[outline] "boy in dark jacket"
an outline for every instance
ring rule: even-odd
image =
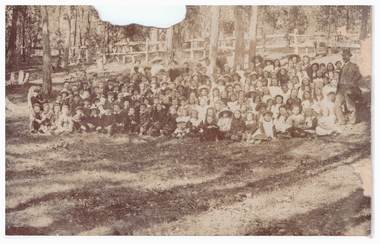
[[[112,109],[111,105],[108,105],[104,106],[106,113],[102,115],[101,120],[103,129],[103,133],[107,133],[110,137],[112,135],[114,127],[115,127],[115,117],[113,113],[112,114],[113,109]]]
[[[149,128],[150,119],[150,115],[147,110],[147,106],[145,104],[141,104],[140,107],[139,118],[138,131],[140,132],[140,136],[143,136],[141,135],[146,134],[146,132]]]
[[[130,107],[127,115],[125,119],[124,129],[126,133],[133,133],[138,132],[138,131],[139,118],[135,111],[135,107]]]

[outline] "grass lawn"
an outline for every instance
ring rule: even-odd
[[[370,108],[364,107],[360,108],[361,121],[337,136],[321,137],[312,140],[302,139],[282,139],[258,145],[247,145],[225,141],[210,143],[201,143],[194,139],[141,138],[118,135],[111,137],[99,134],[74,134],[59,137],[31,135],[28,131],[28,123],[26,99],[27,89],[19,86],[8,86],[6,93],[11,102],[21,107],[18,113],[6,112],[6,235],[13,235],[371,235],[371,197],[363,193],[363,179],[360,173],[362,168],[371,165],[371,117]]]

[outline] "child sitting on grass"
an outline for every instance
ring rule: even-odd
[[[119,103],[115,103],[113,106],[113,111],[115,122],[114,126],[116,127],[114,129],[115,133],[121,133],[124,128],[124,114],[123,114]]]
[[[177,122],[176,120],[178,116],[177,117],[177,112],[175,107],[170,107],[169,110],[169,112],[166,119],[164,127],[160,130],[161,135],[170,135],[174,132],[177,127]]]
[[[262,140],[263,141],[275,140],[276,138],[276,134],[274,122],[272,118],[273,114],[271,111],[268,110],[263,113],[263,118],[262,122],[259,123],[259,129],[252,135],[252,139],[247,143],[251,143],[260,144]]]
[[[44,122],[46,119],[45,115],[44,114],[41,110],[40,104],[36,103],[31,107],[33,107],[33,111],[31,111],[30,116],[30,129],[31,133],[37,133],[45,134]]]
[[[231,140],[236,141],[241,141],[245,130],[245,123],[241,117],[241,112],[240,110],[236,110],[233,115],[234,115],[231,122]]]
[[[61,114],[58,120],[57,127],[57,128],[54,132],[55,134],[60,135],[65,135],[71,133],[73,130],[73,123],[72,118],[70,114],[69,106],[67,105],[63,105]]]
[[[187,123],[190,119],[190,117],[186,108],[183,108],[180,116],[176,118],[177,123],[177,127],[175,131],[173,132],[173,136],[181,139],[186,135],[184,134],[188,133],[188,128],[186,127]]]
[[[303,128],[306,133],[309,137],[315,134],[316,132],[315,130],[317,126],[318,122],[317,118],[314,115],[313,109],[311,108],[306,108],[304,113],[304,124]]]
[[[200,125],[202,122],[202,121],[198,116],[198,111],[194,109],[190,111],[190,120],[187,122],[186,127],[187,129],[188,127],[189,135],[190,137],[194,137],[197,136],[200,130]]]
[[[218,116],[219,118],[217,125],[219,126],[219,130],[218,139],[222,139],[220,140],[227,138],[227,134],[228,134],[231,128],[232,114],[232,112],[226,107],[220,111]]]
[[[90,109],[90,116],[88,117],[87,124],[88,128],[89,126],[89,131],[100,131],[102,129],[100,123],[100,119],[99,115],[98,115],[100,111],[99,110],[96,106],[92,106]]]
[[[292,109],[291,107],[292,115],[290,115],[288,119],[288,123],[291,127],[286,130],[287,136],[289,135],[292,137],[305,137],[306,135],[302,128],[304,124],[304,117],[301,113],[300,115],[300,109],[301,111],[300,105],[296,104],[293,104]]]
[[[325,107],[324,107],[321,109],[322,113],[321,117],[318,120],[318,124],[315,130],[316,130],[317,135],[321,136],[326,135],[330,135],[334,133],[338,132],[338,128],[335,124],[335,122],[336,118],[334,114],[331,114],[329,108]]]
[[[86,116],[83,112],[83,107],[81,106],[77,106],[75,110],[76,114],[72,117],[73,122],[74,130],[79,133],[88,131],[87,128],[87,114]]]
[[[163,106],[161,103],[157,103],[155,108],[152,112],[151,121],[151,125],[147,133],[153,136],[158,136],[160,135],[159,131],[163,128],[166,118],[166,114],[168,114],[164,111]]]
[[[247,143],[252,139],[252,135],[257,131],[258,127],[257,121],[254,115],[250,110],[249,112],[247,112],[245,123],[245,132],[242,139]]]
[[[219,129],[219,128],[214,121],[214,120],[213,116],[208,115],[207,117],[206,115],[206,120],[204,124],[203,122],[202,128],[202,132],[200,136],[200,141],[216,141]]]
[[[288,122],[288,113],[287,111],[288,109],[286,105],[281,105],[279,108],[279,112],[276,118],[275,119],[275,125],[276,131],[279,135],[285,134],[285,131],[289,128],[291,127]],[[288,137],[290,137],[289,135]]]
[[[138,132],[138,128],[139,118],[136,112],[135,107],[131,106],[133,107],[130,107],[127,115],[125,119],[124,129],[126,133],[134,133]]]
[[[150,122],[150,114],[148,113],[146,104],[141,104],[140,106],[139,119],[139,123],[138,128],[139,134],[140,136],[145,135],[149,128]]]
[[[50,132],[55,132],[53,131],[57,129],[59,116],[61,115],[61,105],[57,103],[55,104],[54,104],[53,108],[53,112],[50,123],[51,123]]]
[[[113,110],[111,104],[108,104],[104,106],[104,108],[106,111],[106,113],[102,115],[101,119],[102,123],[103,130],[102,131],[103,133],[107,133],[108,136],[111,136],[115,127],[115,117],[113,113],[112,112]]]

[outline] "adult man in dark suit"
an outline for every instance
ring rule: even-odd
[[[344,49],[342,56],[343,61],[343,65],[339,75],[339,80],[337,93],[336,100],[334,106],[335,112],[338,119],[338,123],[341,125],[346,125],[346,119],[343,113],[342,109],[342,105],[346,104],[348,115],[348,123],[352,125],[356,123],[356,107],[354,101],[362,94],[358,86],[358,81],[363,77],[360,73],[358,65],[351,62],[350,59],[352,55],[349,49]]]

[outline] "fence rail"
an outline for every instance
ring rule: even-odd
[[[296,28],[293,33],[287,35],[283,34],[257,36],[257,44],[256,48],[259,50],[266,50],[284,48],[294,48],[294,53],[299,54],[299,49],[304,49],[307,55],[311,49],[315,52],[318,47],[322,47],[327,48],[330,52],[332,48],[339,48],[346,47],[354,49],[360,48],[359,38],[360,34],[350,34],[346,35],[334,34],[328,35],[323,33],[310,35],[306,34],[299,35]],[[143,56],[145,57],[145,61],[149,61],[149,55],[157,54],[154,56],[166,55],[170,52],[167,49],[165,41],[150,41],[148,37],[144,42],[120,42],[115,44],[111,52],[105,53],[105,56],[117,57],[118,56],[123,56],[123,62],[125,62],[126,57]],[[183,43],[183,47],[182,51],[190,54],[190,59],[194,59],[195,53],[201,53],[204,59],[210,48],[209,41],[204,38],[194,38],[191,35],[191,39]],[[226,37],[218,41],[218,49],[228,51],[235,50],[235,37]],[[245,37],[245,51],[248,51],[249,47],[249,39]]]

